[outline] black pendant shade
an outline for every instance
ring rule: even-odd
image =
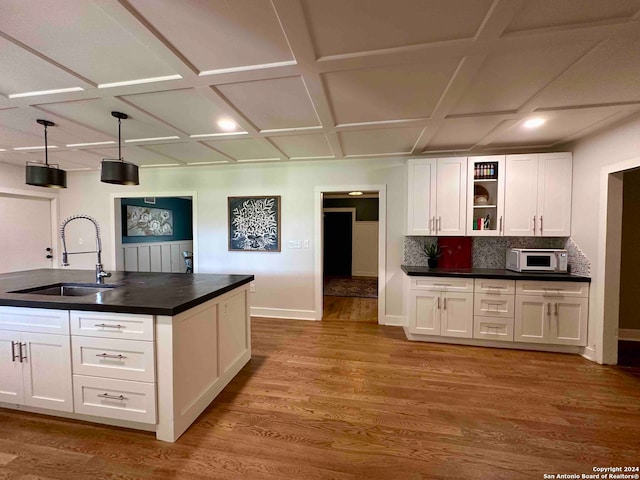
[[[26,184],[36,186],[52,188],[67,188],[66,172],[58,167],[58,165],[49,165],[48,159],[47,127],[56,125],[52,122],[47,120],[38,119],[37,123],[44,126],[45,140],[45,163],[27,162],[26,169]]]
[[[124,161],[121,154],[121,119],[128,119],[128,115],[123,113],[114,111],[110,113],[118,120],[118,159],[103,159],[101,166],[101,182],[113,184],[126,185],[139,185],[139,170],[137,165]]]

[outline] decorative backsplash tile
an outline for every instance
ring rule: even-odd
[[[571,272],[578,275],[590,276],[590,263],[588,259],[580,249],[570,238],[558,237],[473,237],[472,258],[474,268],[505,268],[507,250],[511,248],[548,248],[567,249],[569,257],[568,261],[571,268]],[[405,236],[404,249],[404,264],[414,266],[427,266],[427,258],[422,249],[422,245],[434,243],[438,237]]]
[[[564,247],[568,252],[568,263],[571,269],[571,273],[583,276],[590,276],[590,262],[586,255],[581,250],[577,244],[570,238],[568,238]]]

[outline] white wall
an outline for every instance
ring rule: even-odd
[[[375,221],[355,221],[353,224],[353,240],[352,273],[353,276],[378,277],[378,236],[379,222]]]
[[[599,278],[604,268],[604,249],[600,238],[606,226],[600,217],[606,207],[606,177],[613,165],[627,163],[626,168],[640,161],[640,115],[635,116],[600,133],[576,142],[572,147],[573,157],[572,238],[591,261],[591,274],[592,278],[589,322],[588,347],[595,350],[594,354],[596,359],[602,360],[604,313],[602,304],[604,296],[605,282]]]
[[[366,160],[194,167],[140,169],[141,185],[133,188],[100,183],[98,172],[69,172],[68,189],[61,192],[60,201],[61,219],[76,213],[84,213],[95,217],[101,225],[104,252],[113,252],[115,235],[111,225],[112,194],[123,193],[137,196],[176,192],[194,192],[197,196],[196,204],[198,253],[196,260],[200,273],[243,273],[256,275],[256,292],[252,297],[252,305],[259,308],[272,309],[304,312],[303,317],[316,310],[314,302],[314,249],[320,247],[314,244],[314,186],[351,185],[387,185],[387,282],[385,291],[386,315],[404,316],[402,299],[403,273],[400,269],[402,261],[405,197],[404,160]],[[227,196],[280,195],[282,199],[282,249],[281,253],[228,252]],[[71,257],[72,268],[94,268],[95,258],[90,255]],[[289,240],[311,240],[311,249],[287,249]],[[115,268],[109,253],[102,258],[107,270]],[[85,233],[73,232],[68,234],[72,244],[82,235],[90,235],[90,231]],[[70,227],[85,229],[89,227],[75,222]]]

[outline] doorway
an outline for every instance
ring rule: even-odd
[[[324,193],[322,202],[322,246],[323,260],[322,264],[323,308],[322,319],[326,321],[354,321],[364,323],[378,323],[378,272],[379,196],[377,192],[363,192],[357,197],[346,191]]]
[[[112,213],[112,221],[114,236],[113,258],[116,270],[125,271],[177,273],[193,273],[198,271],[196,200],[196,192],[178,192],[174,193],[163,193],[128,195],[112,195],[113,206]]]
[[[0,224],[4,226],[4,231],[0,238],[0,251],[4,253],[0,258],[0,273],[6,273],[25,270],[48,268],[53,268],[57,259],[56,225],[57,221],[57,199],[47,195],[37,195],[29,193],[19,194],[0,191]]]

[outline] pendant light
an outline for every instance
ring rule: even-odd
[[[121,153],[121,119],[128,119],[128,115],[120,112],[114,111],[110,113],[113,117],[118,118],[118,159],[103,159],[101,166],[101,181],[105,183],[124,185],[139,185],[139,175],[138,166],[132,163],[125,162]]]
[[[48,164],[48,156],[47,127],[56,125],[49,120],[38,119],[37,123],[44,126],[45,144],[45,164],[28,161],[26,167],[26,184],[36,186],[54,188],[67,188],[66,177],[66,171],[60,169],[58,165],[52,165]]]

